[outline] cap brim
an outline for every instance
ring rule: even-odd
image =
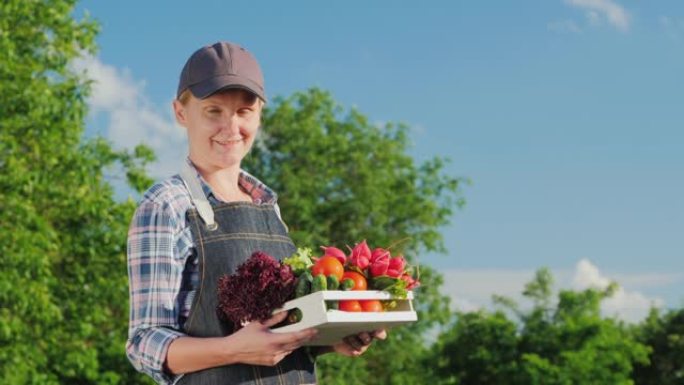
[[[196,98],[203,99],[221,90],[230,89],[243,89],[254,94],[265,102],[266,102],[265,91],[254,82],[241,76],[231,75],[221,75],[206,80],[188,87],[192,93]]]

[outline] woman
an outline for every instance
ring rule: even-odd
[[[199,49],[188,59],[181,73],[177,96],[173,103],[176,120],[188,131],[189,156],[181,173],[153,186],[145,193],[133,218],[128,239],[128,263],[130,287],[130,318],[127,356],[137,369],[152,376],[159,384],[306,384],[316,382],[313,358],[299,347],[316,336],[316,330],[310,329],[289,333],[272,333],[268,328],[284,320],[286,313],[281,313],[264,322],[252,322],[231,335],[232,328],[219,321],[216,310],[216,283],[221,275],[231,273],[257,249],[279,258],[289,256],[296,250],[280,218],[276,194],[257,179],[240,169],[241,162],[250,149],[257,134],[265,96],[261,71],[254,57],[241,47],[225,41]],[[361,355],[375,338],[385,338],[385,331],[351,336],[335,346],[319,349],[318,354],[331,351],[350,356]]]

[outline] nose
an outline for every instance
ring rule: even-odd
[[[239,116],[235,113],[228,113],[224,118],[221,126],[221,130],[226,132],[232,134],[239,132]]]

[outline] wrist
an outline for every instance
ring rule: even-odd
[[[232,335],[221,337],[217,338],[218,353],[223,365],[228,365],[235,364],[240,362],[240,348],[236,346],[236,342]]]

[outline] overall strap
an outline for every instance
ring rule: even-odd
[[[192,201],[197,210],[200,217],[201,217],[208,229],[213,230],[217,227],[214,217],[214,212],[204,193],[199,179],[197,175],[197,171],[192,168],[188,162],[185,162],[180,174],[190,193]]]

